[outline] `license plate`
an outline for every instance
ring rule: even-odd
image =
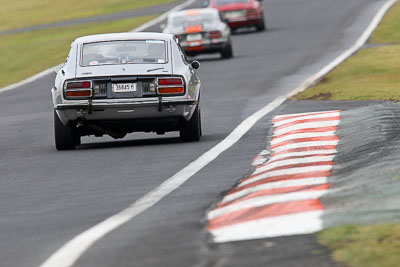
[[[236,18],[243,16],[244,16],[244,12],[240,11],[230,11],[232,12],[227,12],[225,15],[225,17],[229,19]]]
[[[197,47],[202,45],[202,42],[192,42],[187,44],[189,45],[187,46],[192,47]]]
[[[135,92],[136,92],[137,88],[137,84],[135,83],[119,83],[117,84],[112,84],[112,91],[115,93]]]
[[[195,41],[200,40],[202,39],[202,35],[200,33],[198,34],[191,34],[187,35],[187,41]]]

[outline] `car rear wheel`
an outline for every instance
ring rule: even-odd
[[[231,41],[221,52],[221,54],[222,58],[226,59],[228,58],[232,58],[233,56],[233,51]]]
[[[55,145],[57,150],[68,150],[75,149],[75,145],[80,144],[80,137],[77,132],[76,129],[75,124],[72,122],[68,122],[67,125],[64,125],[59,118],[56,112],[54,110],[54,123],[55,141]]]
[[[198,104],[191,118],[183,127],[180,131],[180,138],[182,142],[186,142],[199,141],[202,134],[201,123],[201,115],[199,106]]]
[[[265,31],[266,28],[264,16],[263,16],[259,23],[256,25],[256,30],[259,31]]]

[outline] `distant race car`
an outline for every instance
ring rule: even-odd
[[[221,17],[224,21],[228,23],[229,27],[234,30],[240,28],[254,26],[257,31],[263,31],[266,29],[266,25],[263,11],[263,7],[261,3],[262,0],[206,0],[203,5],[210,8],[214,8],[220,11]]]
[[[217,52],[221,53],[222,58],[229,58],[233,57],[232,45],[230,28],[220,18],[218,10],[214,9],[191,9],[172,13],[168,16],[167,23],[163,31],[165,33],[172,33],[178,39],[181,46],[185,51],[188,56],[193,56],[204,53],[213,53]]]
[[[180,137],[182,141],[198,141],[202,133],[199,101],[201,84],[195,70],[201,65],[196,60],[190,64],[173,35],[158,33],[119,33],[112,34],[95,35],[78,38],[73,42],[67,59],[64,65],[58,72],[55,80],[55,84],[51,91],[54,107],[54,119],[55,145],[58,150],[74,149],[81,141],[81,137],[89,135],[101,136],[107,134],[114,138],[122,138],[128,133],[140,131],[162,134],[171,131],[180,131]]]

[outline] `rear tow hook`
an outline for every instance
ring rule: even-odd
[[[161,112],[162,110],[162,96],[159,96],[158,99],[159,100],[158,111]]]

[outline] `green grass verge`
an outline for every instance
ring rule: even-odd
[[[160,4],[178,1],[176,0],[66,0],[19,0],[15,1],[5,0],[0,0],[0,31],[36,25],[62,21],[96,15],[110,14],[116,12],[140,8],[158,5]]]
[[[295,100],[305,100],[309,99],[320,100],[391,100],[400,101],[400,51],[400,31],[398,31],[400,24],[400,3],[398,3],[387,14],[371,38],[370,44],[370,48],[365,48],[339,66],[326,76],[316,85],[294,96]],[[373,44],[377,45],[375,48]]]
[[[385,16],[371,37],[370,42],[375,43],[385,43],[400,42],[400,33],[398,29],[400,28],[400,4],[397,2]]]
[[[400,224],[388,224],[386,225],[361,226],[351,225],[347,225],[325,230],[320,233],[319,237],[319,241],[333,250],[333,259],[350,267],[386,267],[399,266],[400,260]]]
[[[88,24],[44,30],[1,36],[0,51],[5,51],[5,53],[0,53],[0,88],[23,79],[31,76],[50,67],[57,65],[64,61],[69,51],[71,42],[76,38],[84,35],[113,32],[119,32],[128,31],[156,17],[156,15],[153,15],[108,22]]]

